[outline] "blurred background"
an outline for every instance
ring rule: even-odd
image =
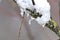
[[[19,14],[20,11],[19,11],[19,7],[16,5],[16,3],[13,2],[13,0],[1,0],[1,2],[0,2],[0,40],[17,40],[17,37],[18,37],[18,29],[19,29],[19,26],[21,22],[21,16]],[[25,25],[23,24],[23,26],[21,31],[21,40],[30,40],[31,38],[28,37],[29,34],[28,32],[30,32],[31,37],[35,40],[56,40],[59,38],[54,32],[50,30],[49,28],[45,27],[44,28],[35,21],[32,21],[32,24],[28,27],[28,24],[26,24]],[[49,3],[50,3],[51,6],[51,16],[52,16],[52,18],[56,21],[59,27],[58,28],[60,29],[60,0],[48,0]],[[26,23],[26,22],[25,22]],[[29,30],[28,30],[29,29]],[[28,31],[27,30],[28,30]]]

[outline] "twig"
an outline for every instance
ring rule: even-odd
[[[20,27],[19,25],[18,36],[18,40],[20,40],[20,35],[22,27],[23,21],[24,21],[24,17],[23,16],[21,23]]]

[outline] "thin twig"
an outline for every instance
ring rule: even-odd
[[[20,27],[19,25],[18,36],[18,40],[20,40],[20,35],[22,27],[23,21],[24,21],[24,17],[23,16],[21,23]]]

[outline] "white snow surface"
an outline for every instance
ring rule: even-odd
[[[36,19],[32,17],[28,20],[30,25],[32,20],[36,20],[40,25],[44,26],[50,19],[50,5],[48,1],[46,0],[34,0],[35,4],[35,5],[32,4],[32,0],[16,0],[17,3],[20,8],[21,12],[20,14],[23,16],[24,12],[23,14],[24,10],[28,19],[28,17],[30,12],[28,12],[27,13],[26,8],[28,8],[32,10],[36,9],[36,12],[39,12],[39,14],[42,14],[42,17],[37,17]]]

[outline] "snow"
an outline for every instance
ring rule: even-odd
[[[50,5],[47,0],[34,0],[35,3],[35,5],[33,5],[31,0],[16,0],[17,4],[19,5],[19,7],[23,7],[19,9],[21,10],[21,14],[23,16],[24,13],[23,13],[25,11],[26,14],[27,14],[27,19],[29,15],[28,14],[29,12],[27,13],[26,8],[32,9],[31,10],[33,10],[36,9],[36,12],[39,12],[39,14],[42,14],[42,17],[40,18],[40,17],[38,17],[36,19],[32,17],[31,17],[31,19],[29,19],[29,24],[32,24],[30,23],[32,20],[36,20],[39,24],[42,25],[42,26],[46,24],[50,20]],[[24,8],[22,9],[22,8]]]

